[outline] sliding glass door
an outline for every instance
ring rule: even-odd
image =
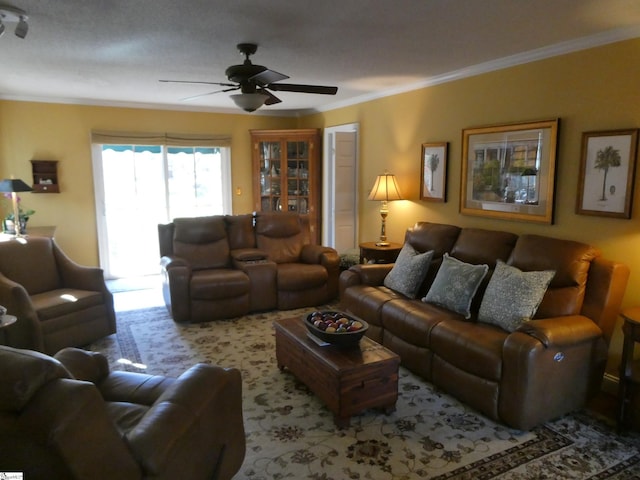
[[[160,145],[132,145],[94,144],[93,149],[97,223],[101,267],[105,270],[106,278],[116,278],[159,274],[159,256],[157,224],[168,222],[177,217],[188,217],[231,213],[231,187],[229,153],[229,147],[176,147]]]

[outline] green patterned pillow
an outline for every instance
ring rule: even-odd
[[[488,264],[474,265],[463,262],[445,253],[443,257],[443,261],[433,282],[427,294],[422,300],[429,303],[433,303],[463,315],[468,319],[471,315],[470,310],[472,301],[482,281],[489,269]]]
[[[385,276],[384,283],[385,286],[410,298],[416,298],[420,287],[426,275],[431,260],[433,255],[433,251],[418,253],[409,243],[405,243],[400,252],[391,271]]]
[[[519,326],[533,318],[556,271],[536,271],[524,272],[499,260],[494,271],[482,300],[478,316],[479,321],[496,325],[510,332],[515,331]]]

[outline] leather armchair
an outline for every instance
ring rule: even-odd
[[[339,267],[340,261],[339,256],[334,248],[311,244],[309,220],[307,216],[286,212],[260,212],[256,214],[255,223],[256,245],[258,249],[267,254],[267,259],[277,264],[277,305],[280,310],[294,309],[314,305],[321,305],[334,299],[338,295]]]
[[[72,346],[83,346],[116,332],[116,325],[112,294],[106,287],[102,269],[78,265],[66,256],[53,239],[42,237],[25,237],[0,242],[0,304],[6,307],[9,313],[19,318],[16,323],[0,331],[0,343],[19,348],[26,348],[52,354],[65,347]]]
[[[242,413],[241,380],[240,371],[202,364],[195,365],[177,378],[172,378],[120,371],[110,372],[106,358],[100,354],[72,348],[63,349],[53,358],[38,352],[0,346],[0,471],[20,471],[30,480],[80,479],[97,480],[154,478],[159,479],[230,479],[240,469],[246,451]]]

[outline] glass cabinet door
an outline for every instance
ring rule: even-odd
[[[309,153],[308,142],[304,141],[286,141],[287,153],[287,209],[298,213],[305,214],[309,212]]]
[[[281,146],[280,142],[259,142],[259,150],[261,158],[260,181],[260,190],[262,211],[275,211],[280,209],[282,189],[281,188]]]

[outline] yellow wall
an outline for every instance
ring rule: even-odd
[[[390,203],[387,224],[387,234],[390,240],[401,242],[405,229],[420,220],[511,231],[517,233],[534,233],[579,240],[598,246],[606,257],[627,263],[631,268],[631,276],[623,306],[640,304],[640,196],[637,191],[633,203],[633,218],[629,220],[577,215],[575,209],[583,131],[640,128],[640,40],[632,40],[553,58],[319,114],[304,118],[301,126],[323,128],[355,122],[360,123],[360,174],[359,178],[360,222],[360,241],[373,240],[379,235],[380,221],[378,202],[367,201],[367,195],[377,175],[387,169],[397,176],[403,193],[409,200]],[[459,210],[462,142],[461,133],[464,128],[554,118],[560,118],[560,125],[557,172],[555,222],[552,226],[460,215]],[[444,205],[419,200],[420,156],[422,142],[449,142],[448,196]],[[619,328],[612,342],[614,351],[620,351]],[[639,168],[635,175],[638,188]]]
[[[0,178],[7,178],[12,175],[32,184],[30,159],[58,160],[58,172],[61,194],[40,194],[26,193],[21,195],[23,206],[37,211],[29,221],[29,226],[57,226],[56,239],[63,249],[77,262],[89,265],[99,265],[96,226],[90,138],[91,130],[226,134],[232,136],[232,182],[234,188],[233,205],[234,213],[244,213],[253,211],[250,145],[248,129],[261,128],[291,128],[296,126],[296,119],[261,116],[185,112],[4,101],[0,101]],[[8,213],[9,203],[3,200],[0,206],[3,215]],[[236,187],[241,187],[242,195],[235,195]]]
[[[57,240],[74,259],[86,264],[97,264],[97,248],[89,136],[91,129],[207,133],[230,133],[233,138],[233,185],[241,187],[244,193],[241,197],[234,196],[234,213],[248,212],[252,210],[249,128],[327,127],[356,122],[360,124],[359,237],[361,241],[374,240],[379,234],[379,204],[365,200],[375,178],[386,169],[397,175],[406,200],[391,203],[387,229],[390,240],[401,241],[405,230],[419,220],[423,220],[525,233],[536,233],[579,240],[597,245],[607,257],[626,262],[632,269],[624,306],[638,305],[637,295],[640,290],[640,201],[635,194],[632,220],[575,215],[582,132],[640,127],[640,40],[631,40],[515,67],[297,119],[289,119],[252,115],[230,115],[0,101],[0,177],[15,176],[30,181],[30,159],[58,159],[62,193],[58,195],[25,194],[25,204],[38,210],[30,225],[58,225]],[[555,223],[551,226],[467,216],[458,213],[461,169],[462,128],[560,117]],[[419,201],[420,151],[422,142],[449,141],[448,201],[442,204]],[[619,352],[620,334],[616,334],[612,347]]]

